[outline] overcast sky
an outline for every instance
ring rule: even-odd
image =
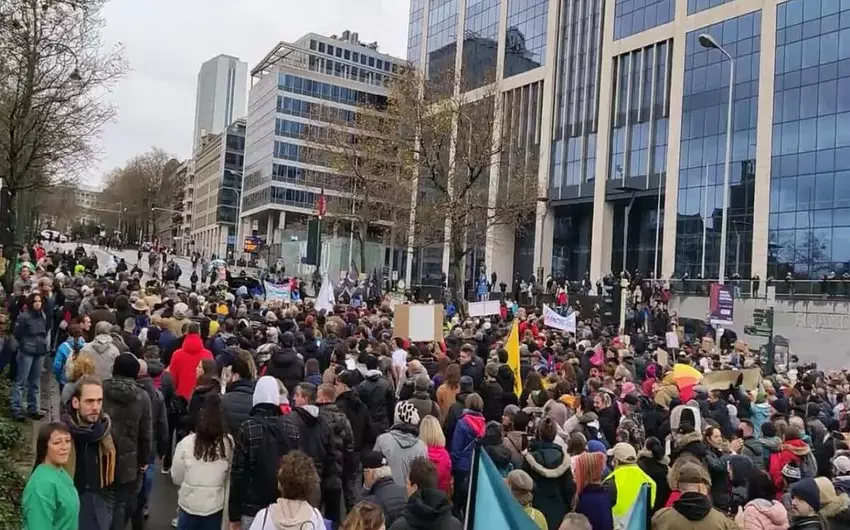
[[[237,56],[252,68],[280,41],[294,41],[305,33],[340,34],[345,28],[358,32],[362,42],[378,41],[380,51],[405,58],[409,0],[170,0],[110,0],[105,10],[106,26],[103,37],[107,47],[119,42],[124,43],[130,71],[109,97],[118,107],[117,120],[105,128],[101,141],[101,159],[83,180],[86,184],[99,185],[108,170],[120,166],[133,156],[154,146],[160,147],[182,159],[189,157],[192,142],[197,74],[203,61],[222,53]]]

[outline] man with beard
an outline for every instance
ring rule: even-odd
[[[72,437],[72,447],[66,470],[73,477],[75,486],[79,494],[80,506],[79,520],[81,528],[96,530],[108,530],[112,523],[112,513],[111,496],[105,494],[106,490],[115,482],[116,449],[111,432],[111,421],[108,415],[103,412],[103,389],[99,380],[90,376],[84,376],[78,382],[70,402],[70,409],[61,419],[68,428]]]

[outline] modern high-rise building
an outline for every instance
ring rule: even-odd
[[[242,175],[245,147],[246,120],[241,117],[218,134],[202,136],[200,147],[195,151],[192,191],[191,237],[194,242],[194,250],[203,253],[208,259],[214,255],[218,258],[233,257],[235,253],[239,197],[242,183]]]
[[[201,138],[206,135],[219,133],[236,120],[245,116],[248,73],[248,65],[235,57],[224,55],[219,55],[203,63],[198,74],[194,130],[192,152],[199,147]]]
[[[323,190],[330,204],[352,198],[353,180],[335,171],[327,145],[329,128],[352,127],[358,107],[365,105],[381,106],[386,100],[386,83],[404,64],[404,60],[379,52],[377,43],[361,43],[357,33],[346,30],[340,35],[325,36],[309,33],[292,43],[280,42],[252,70],[245,152],[244,183],[240,216],[240,245],[246,236],[256,235],[264,238],[268,246],[263,259],[283,258],[288,271],[297,271],[306,246],[307,220],[316,216],[317,200]],[[336,223],[333,233],[326,235],[322,269],[334,277],[339,271],[348,269],[354,245],[346,223]],[[389,249],[379,234],[370,234],[367,249],[369,270],[399,263],[401,250]]]
[[[408,60],[429,75],[438,70],[462,68],[463,91],[494,80],[501,96],[501,115],[510,137],[525,137],[539,153],[540,196],[534,225],[519,238],[510,230],[490,230],[482,253],[486,269],[505,279],[543,273],[577,281],[587,273],[594,281],[609,271],[638,270],[644,275],[719,277],[722,228],[726,201],[725,275],[819,278],[825,274],[850,270],[850,227],[850,3],[833,0],[411,0]],[[724,201],[730,78],[732,70],[730,154],[728,200]]]

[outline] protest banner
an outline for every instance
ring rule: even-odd
[[[469,302],[468,307],[468,313],[470,317],[477,317],[493,315],[500,315],[500,303],[497,299],[492,301]]]
[[[562,316],[547,306],[544,305],[544,325],[567,332],[574,333],[576,332],[576,312],[571,312],[566,316]]]
[[[290,290],[290,286],[288,283],[279,285],[264,281],[264,287],[266,295],[266,300],[272,301],[289,302],[291,301]]]

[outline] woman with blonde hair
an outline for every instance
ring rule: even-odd
[[[345,519],[340,530],[386,530],[385,521],[381,507],[371,502],[364,501],[355,505]]]
[[[438,485],[440,489],[450,495],[452,487],[452,466],[450,456],[445,446],[446,442],[444,434],[439,422],[435,417],[428,415],[421,422],[419,426],[419,437],[427,447],[428,455],[429,460],[434,463],[437,470],[438,478]]]
[[[60,403],[63,405],[67,404],[71,399],[77,386],[77,382],[84,376],[94,376],[96,368],[93,357],[85,355],[77,357],[72,366],[68,375],[68,381],[63,387],[60,396]]]

